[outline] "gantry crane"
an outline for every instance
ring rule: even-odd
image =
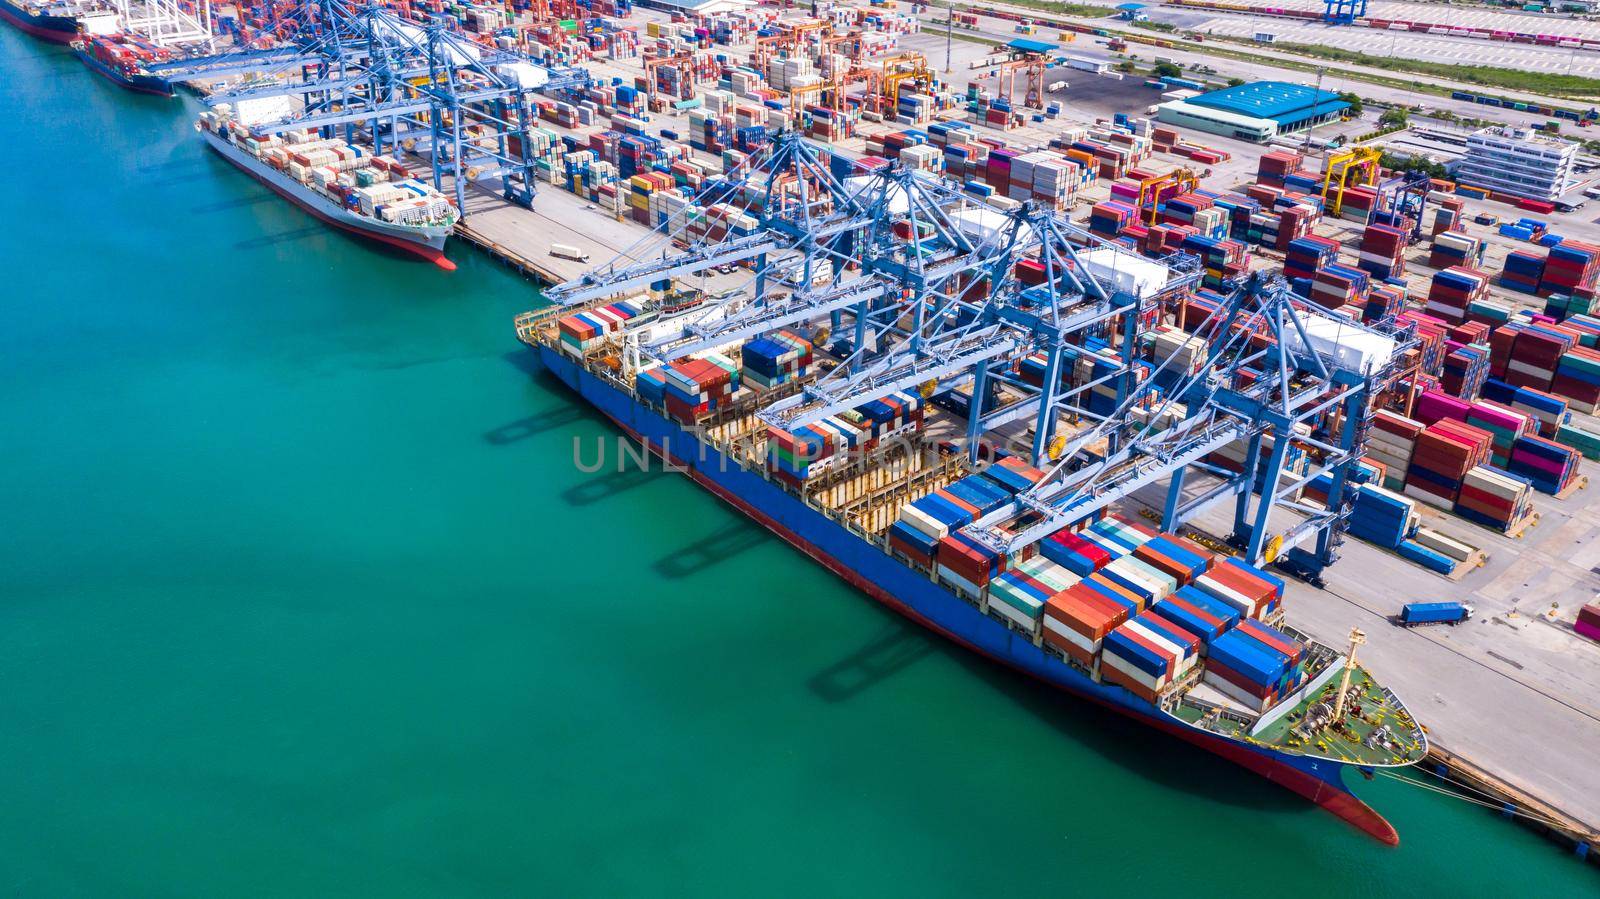
[[[1234,497],[1234,530],[1252,562],[1279,551],[1312,576],[1332,559],[1350,506],[1349,471],[1362,453],[1373,389],[1389,380],[1413,339],[1409,332],[1363,326],[1302,303],[1279,277],[1234,285],[1225,305],[1196,330],[1209,350],[1193,371],[1176,371],[1175,356],[1155,366],[1141,356],[1140,327],[1199,282],[1200,262],[1188,254],[1150,260],[1088,233],[1055,210],[1027,202],[1007,212],[990,207],[936,178],[892,163],[870,174],[837,177],[821,151],[791,132],[779,133],[714,193],[760,223],[754,232],[719,239],[691,238],[654,254],[646,244],[625,250],[624,259],[547,292],[559,304],[591,303],[653,285],[690,283],[734,262],[753,267],[751,283],[723,292],[666,326],[654,322],[647,338],[629,337],[623,371],[636,371],[644,357],[669,362],[784,328],[811,326],[828,332],[837,364],[758,408],[757,420],[788,432],[901,390],[967,391],[965,446],[973,464],[985,439],[1029,422],[1030,457],[1047,475],[1006,505],[966,527],[968,536],[1009,555],[1147,486],[1167,484],[1164,524],[1170,530],[1211,504]],[[1326,508],[1293,502],[1298,490],[1325,471],[1333,478]],[[1213,464],[1207,457],[1230,444],[1245,446],[1246,464],[1238,473]],[[1036,385],[1017,378],[1019,361],[1041,353],[1044,376]],[[1270,511],[1287,508],[1299,519],[1285,532],[1268,537]],[[1316,457],[1310,471],[1287,465],[1291,451]],[[1090,381],[1074,373],[1090,357],[1097,363]],[[668,220],[658,228],[662,240],[686,226]],[[1090,391],[1113,398],[1109,408],[1086,401]],[[832,277],[813,278],[825,263]]]
[[[529,62],[525,56],[476,44],[442,22],[418,26],[379,6],[355,7],[333,0],[302,20],[293,40],[276,50],[218,56],[154,67],[174,79],[252,74],[256,81],[209,95],[206,102],[248,106],[259,101],[288,98],[288,114],[248,123],[259,134],[308,129],[368,142],[377,153],[407,151],[429,162],[434,187],[444,190],[447,179],[464,214],[467,183],[498,180],[504,197],[530,206],[535,189],[534,162],[529,132],[538,119],[531,103],[535,92],[582,86],[589,78],[582,70],[553,70]]]
[[[1374,186],[1378,180],[1382,151],[1376,148],[1364,147],[1348,147],[1331,151],[1325,159],[1321,194],[1330,214],[1336,217],[1341,213],[1345,192],[1352,186]]]
[[[1021,105],[1028,108],[1042,109],[1048,60],[1044,54],[1035,51],[1012,48],[1010,58],[1000,63],[997,72],[997,85],[996,94],[1015,104],[1015,97],[1017,76],[1021,73],[1024,83],[1024,98]]]
[[[1137,208],[1142,211],[1148,209],[1146,225],[1154,225],[1158,218],[1162,189],[1169,185],[1175,185],[1178,193],[1199,190],[1199,180],[1194,172],[1186,168],[1179,168],[1167,173],[1141,180]]]

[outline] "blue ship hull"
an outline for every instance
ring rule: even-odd
[[[657,454],[686,470],[690,477],[859,589],[910,619],[970,649],[1056,687],[1101,704],[1238,763],[1302,795],[1386,843],[1399,843],[1393,826],[1350,792],[1343,782],[1345,763],[1280,752],[1234,740],[1187,725],[1119,686],[1098,683],[971,604],[809,506],[759,474],[750,472],[619,388],[590,373],[570,356],[548,346],[538,348],[544,366],[631,436],[647,443]]]
[[[35,15],[9,0],[0,0],[0,18],[27,33],[42,39],[58,43],[69,43],[79,36],[79,24],[77,18],[69,16]]]

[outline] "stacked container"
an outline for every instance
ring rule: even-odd
[[[1313,278],[1318,270],[1336,259],[1339,246],[1337,242],[1318,236],[1308,236],[1293,239],[1284,247],[1285,251],[1284,276],[1290,278]]]
[[[679,423],[692,424],[727,402],[739,385],[738,368],[732,361],[718,354],[713,353],[699,359],[682,360],[668,364],[662,372],[666,379],[665,402],[667,414]]]
[[[788,331],[780,331],[748,342],[741,347],[744,381],[748,386],[758,389],[769,389],[803,376],[813,359],[813,348],[811,343]]]
[[[1415,449],[1407,471],[1405,494],[1448,510],[1455,504],[1467,472],[1476,466],[1488,463],[1493,436],[1485,430],[1451,419],[1443,419],[1428,426],[1417,439]]]
[[[1051,598],[1076,584],[1080,577],[1043,557],[1037,557],[1013,566],[991,581],[989,591],[989,608],[1031,635],[1038,632],[1042,611]]]
[[[1194,579],[1193,585],[1207,594],[1225,603],[1245,618],[1259,618],[1276,608],[1281,601],[1284,586],[1281,580],[1235,558],[1219,559],[1209,570]]]
[[[1445,358],[1441,378],[1446,391],[1463,399],[1470,400],[1478,396],[1489,375],[1490,352],[1487,345],[1462,345],[1453,347]]]
[[[1528,480],[1489,466],[1476,466],[1465,475],[1454,509],[1455,514],[1463,518],[1500,531],[1507,531],[1530,514],[1532,489]]]
[[[1265,711],[1297,688],[1302,677],[1304,647],[1280,632],[1253,621],[1244,621],[1236,628],[1222,635],[1209,645],[1204,677],[1206,683],[1254,711]]]
[[[1545,325],[1511,323],[1495,330],[1490,339],[1492,374],[1515,386],[1547,390],[1551,387],[1562,355],[1570,351],[1576,343],[1576,334]]]
[[[1506,258],[1500,278],[1500,284],[1509,289],[1531,294],[1537,293],[1543,276],[1544,260],[1538,254],[1528,251],[1517,250],[1510,253]]]
[[[1087,577],[1107,565],[1117,556],[1103,546],[1067,529],[1063,529],[1042,540],[1039,545],[1041,553],[1047,558],[1081,576]]]
[[[1238,611],[1194,586],[1181,587],[1174,595],[1155,604],[1151,609],[1154,613],[1198,637],[1206,647],[1241,621]]]
[[[1459,324],[1466,320],[1468,310],[1472,302],[1484,299],[1488,294],[1490,276],[1463,266],[1454,266],[1437,272],[1432,280],[1425,309],[1428,313],[1453,324]]]
[[[1407,234],[1403,229],[1381,224],[1367,225],[1364,231],[1358,255],[1358,266],[1364,271],[1381,280],[1397,277],[1404,272],[1404,254],[1407,244]]]
[[[1175,580],[1177,586],[1186,586],[1208,569],[1215,555],[1188,540],[1168,534],[1163,534],[1145,542],[1134,551],[1134,557]]]
[[[1586,347],[1575,346],[1570,348],[1559,357],[1556,371],[1550,386],[1550,392],[1566,398],[1571,406],[1592,415],[1600,405],[1600,352]]]
[[[1304,157],[1298,153],[1286,150],[1274,150],[1261,156],[1258,169],[1258,183],[1279,188],[1284,186],[1286,176],[1297,171],[1303,163]]]
[[[1470,267],[1477,263],[1481,254],[1482,243],[1479,239],[1457,231],[1444,231],[1434,235],[1428,263],[1431,268],[1443,269],[1457,266]]]
[[[1117,626],[1128,620],[1132,613],[1126,605],[1114,602],[1086,583],[1081,582],[1049,598],[1042,612],[1041,635],[1045,643],[1093,671],[1097,671],[1104,638]]]
[[[1569,485],[1577,471],[1580,455],[1576,450],[1542,437],[1529,435],[1517,438],[1512,450],[1509,467],[1511,473],[1528,479],[1536,490],[1549,494],[1558,494]]]
[[[1094,576],[1109,579],[1140,598],[1140,606],[1143,608],[1170,595],[1177,589],[1178,584],[1176,579],[1135,556],[1129,555],[1112,561]]]
[[[1550,248],[1539,279],[1538,292],[1542,295],[1562,294],[1592,299],[1595,295],[1597,284],[1600,280],[1600,247],[1564,239],[1559,245]]]
[[[963,532],[955,531],[940,539],[936,552],[937,574],[940,580],[958,592],[974,600],[979,598],[992,579],[1005,571],[1007,566],[1007,557],[984,545]]]
[[[1201,644],[1199,637],[1154,613],[1146,612],[1115,628],[1104,638],[1100,668],[1101,681],[1120,686],[1154,704],[1172,684],[1183,677],[1199,661]]]
[[[638,308],[632,303],[620,302],[562,318],[558,322],[559,343],[562,350],[574,355],[581,356],[603,343],[608,337],[620,332],[630,320],[639,314]]]
[[[1398,547],[1416,529],[1418,518],[1413,500],[1372,484],[1363,484],[1356,489],[1353,510],[1348,520],[1349,531],[1353,536],[1390,549]]]
[[[1600,603],[1590,603],[1582,607],[1579,612],[1575,624],[1575,632],[1581,636],[1593,641],[1600,642]]]

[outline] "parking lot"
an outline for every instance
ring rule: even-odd
[[[1243,15],[1223,14],[1184,26],[1203,33],[1246,39],[1259,32],[1271,33],[1281,42],[1318,45],[1379,56],[1404,58],[1442,64],[1498,67],[1588,77],[1600,77],[1600,51],[1490,41],[1472,38],[1364,28],[1339,27]],[[1153,20],[1166,21],[1165,11],[1157,10],[1150,15]],[[1590,36],[1600,33],[1600,23],[1589,23]]]

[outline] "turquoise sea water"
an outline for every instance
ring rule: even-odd
[[[572,443],[613,433],[548,377],[531,376],[509,322],[536,299],[528,284],[460,246],[455,274],[391,256],[326,229],[208,153],[191,131],[192,106],[125,93],[90,74],[64,51],[0,29],[0,142],[10,162],[0,212],[9,232],[0,252],[0,893],[22,896],[441,895],[1135,895],[1254,896],[1581,895],[1600,886],[1592,869],[1484,811],[1381,780],[1360,788],[1401,830],[1404,846],[1387,850],[1288,793],[1207,754],[1005,672],[913,629],[674,474],[583,475],[571,465]]]

